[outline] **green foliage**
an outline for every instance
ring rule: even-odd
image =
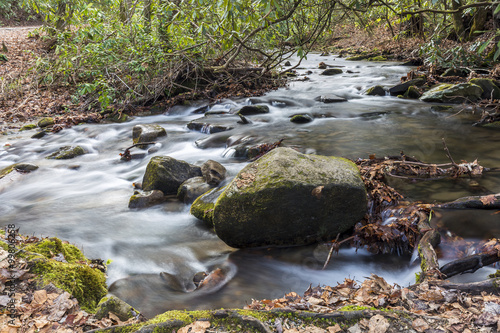
[[[481,56],[482,50],[479,42],[474,43],[467,47],[462,45],[457,46],[449,49],[445,49],[440,46],[442,40],[438,39],[434,39],[429,42],[422,45],[419,50],[420,54],[424,59],[425,64],[443,68],[455,68],[475,66],[480,66],[484,61],[483,57]]]

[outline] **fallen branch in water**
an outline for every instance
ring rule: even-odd
[[[142,143],[137,143],[125,149],[124,153],[120,153],[119,155],[121,156],[121,160],[128,161],[132,160],[132,156],[129,150],[137,146],[144,146],[154,144],[156,144],[156,142],[144,142]]]
[[[434,205],[435,208],[450,209],[500,209],[500,193],[482,196],[472,196],[460,198],[451,202],[440,204]]]

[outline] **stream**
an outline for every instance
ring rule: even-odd
[[[0,137],[0,169],[19,162],[35,163],[40,168],[0,190],[0,226],[15,224],[24,235],[55,236],[81,247],[87,257],[113,260],[107,272],[110,291],[150,317],[170,309],[202,309],[245,306],[255,299],[278,298],[291,291],[301,294],[311,285],[335,285],[347,278],[361,281],[372,273],[382,276],[389,282],[405,286],[414,283],[419,267],[409,255],[373,255],[362,249],[341,249],[325,270],[321,270],[329,249],[325,244],[292,248],[237,250],[229,248],[199,221],[189,214],[189,205],[174,201],[141,210],[129,210],[128,201],[133,192],[132,182],[141,182],[147,164],[152,156],[166,155],[198,165],[211,158],[227,167],[229,178],[234,177],[247,163],[226,146],[227,137],[233,136],[257,142],[274,142],[284,138],[283,144],[307,153],[341,156],[353,159],[404,153],[429,163],[448,163],[441,141],[444,137],[455,160],[479,161],[484,167],[500,167],[500,131],[470,126],[478,117],[469,109],[457,104],[451,112],[433,111],[432,104],[388,96],[383,97],[363,95],[364,90],[374,85],[393,86],[412,69],[393,62],[373,63],[312,55],[302,63],[298,73],[312,72],[306,81],[291,81],[289,86],[255,98],[226,100],[210,107],[212,111],[227,110],[253,103],[269,105],[270,114],[247,116],[253,124],[236,126],[232,131],[210,134],[187,130],[187,122],[203,116],[192,112],[203,106],[203,102],[188,106],[177,106],[166,114],[135,118],[125,123],[79,125],[39,139],[31,139],[33,131],[14,132]],[[500,193],[500,176],[496,173],[472,181],[467,179],[418,182],[394,180],[390,183],[411,199],[429,202],[449,201],[464,196]],[[442,211],[432,223],[440,223],[459,235],[470,240],[500,237],[500,218],[491,211]],[[187,282],[196,272],[209,271],[216,267],[224,267],[228,272],[226,284],[212,293],[187,293],[173,289],[159,274],[165,272]],[[131,145],[133,125],[155,123],[165,128],[169,136],[158,139],[155,152],[129,162],[121,162],[119,153]],[[90,153],[71,160],[47,160],[46,156],[65,145],[80,145]],[[321,62],[342,67],[344,74],[323,77],[317,66]],[[456,277],[455,281],[477,281],[485,278],[495,269],[486,267],[473,274]],[[347,102],[326,104],[313,99],[318,96],[330,94],[346,98]],[[305,125],[292,123],[289,116],[306,112],[315,118]],[[441,265],[452,258],[442,258]]]

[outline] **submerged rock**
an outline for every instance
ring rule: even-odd
[[[65,146],[60,148],[55,152],[46,157],[46,159],[72,159],[78,156],[79,156],[83,155],[87,153],[85,149],[80,146]]]
[[[332,94],[328,95],[324,95],[316,97],[315,100],[326,104],[333,103],[343,102],[347,102],[347,99],[342,97],[337,96]]]
[[[350,161],[342,158],[301,154],[290,148],[276,148],[256,161],[246,166],[227,187],[216,202],[213,211],[213,220],[216,233],[227,245],[234,247],[283,246],[307,244],[334,237],[339,233],[345,232],[361,219],[365,214],[367,201],[365,188],[356,166]]]
[[[187,180],[181,184],[178,190],[177,197],[179,200],[187,204],[193,202],[197,198],[212,188],[213,187],[204,181],[206,180],[202,177],[194,177]]]
[[[147,166],[142,182],[144,191],[161,190],[165,195],[170,194],[176,194],[180,185],[185,181],[190,178],[202,176],[201,169],[200,167],[192,165],[184,161],[177,160],[168,156],[156,156],[151,159]]]
[[[384,96],[386,95],[386,91],[385,90],[382,86],[378,85],[376,86],[370,87],[370,88],[366,90],[365,95],[374,96]]]
[[[468,83],[454,84],[448,84],[444,83],[439,85],[424,93],[420,99],[426,102],[441,102],[460,103],[466,101],[470,101],[474,102],[480,99],[483,92],[483,89],[477,85]]]
[[[151,142],[155,141],[158,137],[167,136],[167,133],[165,129],[159,125],[155,124],[140,124],[134,126],[132,131],[133,143],[135,144],[140,143]],[[148,147],[145,145],[137,146],[142,149],[146,149]]]

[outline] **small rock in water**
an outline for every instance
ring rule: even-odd
[[[328,68],[330,69],[325,69],[320,75],[330,76],[334,75],[341,74],[343,73],[342,69],[336,68]]]
[[[370,87],[365,93],[365,95],[372,96],[384,96],[386,95],[386,91],[385,90],[382,86],[378,85],[376,86]]]
[[[318,68],[321,69],[326,69],[327,67],[327,66],[324,62],[320,62],[318,65]]]
[[[326,104],[331,103],[346,102],[347,100],[348,99],[331,94],[329,95],[324,95],[316,97],[316,98],[313,100],[322,102]]]
[[[53,153],[46,157],[46,159],[71,159],[81,155],[83,155],[87,153],[81,146],[65,146],[60,148],[59,149],[59,150]]]
[[[130,198],[128,208],[146,208],[160,203],[164,201],[164,195],[162,191],[158,190],[152,190],[154,191],[149,191],[141,193],[137,191],[134,195]]]
[[[151,142],[155,141],[158,137],[167,136],[167,133],[165,129],[159,125],[155,124],[140,124],[134,126],[132,131],[133,143],[135,144],[142,143]],[[142,149],[146,149],[148,145],[141,145],[137,147]]]
[[[290,121],[294,123],[300,123],[298,124],[308,123],[312,121],[313,121],[313,119],[310,115],[306,114],[296,114],[291,117]]]
[[[269,113],[269,107],[266,105],[247,105],[235,112],[237,114],[245,116],[251,115],[264,114]]]
[[[41,128],[47,127],[55,124],[55,122],[53,118],[49,117],[46,117],[39,120],[38,125]]]
[[[291,65],[290,61],[286,61],[284,65],[285,66],[291,66]]]
[[[226,168],[218,162],[211,160],[209,160],[201,166],[201,170],[203,177],[207,184],[215,186],[219,185],[226,177]]]
[[[205,193],[213,187],[206,183],[204,177],[194,177],[187,180],[180,185],[177,195],[178,199],[183,202],[187,204],[192,202],[200,196]]]

